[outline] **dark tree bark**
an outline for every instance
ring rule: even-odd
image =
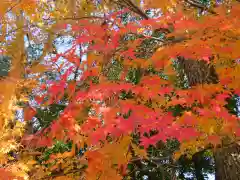
[[[240,180],[240,147],[238,144],[234,144],[229,147],[225,148],[217,149],[214,156],[215,160],[215,179],[218,180]]]
[[[180,73],[180,77],[183,82],[184,77],[184,73],[187,77],[189,86],[194,86],[200,84],[217,84],[218,82],[218,76],[215,69],[213,65],[207,63],[206,61],[202,60],[198,60],[186,59],[183,57],[178,57],[179,68],[184,71],[181,71]]]
[[[195,175],[197,179],[198,180],[204,180],[204,177],[202,169],[203,167],[201,166],[201,162],[203,154],[204,151],[201,151],[201,152],[194,154],[192,158],[195,170]]]
[[[240,146],[236,143],[229,146],[223,148],[219,148],[214,152],[215,164],[215,179],[218,180],[240,180]],[[184,72],[188,79],[189,85],[192,86],[200,84],[210,84],[208,83],[214,84],[218,83],[218,76],[213,65],[209,64],[208,64],[204,61],[196,61],[186,59],[182,57],[178,57],[178,61],[180,64],[180,68],[184,70]],[[193,159],[195,167],[195,173],[198,178],[196,179],[200,180],[203,179],[201,169],[199,169],[197,161],[198,161],[198,157],[193,157]]]

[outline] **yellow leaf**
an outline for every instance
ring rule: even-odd
[[[35,65],[31,68],[31,72],[34,73],[41,73],[46,71],[47,67],[45,65],[38,63],[40,64]]]
[[[65,176],[60,176],[56,178],[54,179],[56,180],[74,180],[72,178]]]
[[[182,154],[181,152],[175,152],[173,157],[174,161],[178,160]]]
[[[141,149],[137,146],[133,144],[132,145],[132,146],[134,150],[135,153],[142,158],[147,159],[148,157],[147,156],[147,152],[143,149]]]
[[[36,164],[37,162],[35,160],[31,160],[27,162],[27,164],[32,165]]]
[[[170,9],[172,7],[176,5],[176,0],[160,0],[162,1],[158,0],[146,0],[144,4],[145,8],[160,8],[164,11],[166,11]]]

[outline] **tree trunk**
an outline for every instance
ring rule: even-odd
[[[199,152],[195,154],[194,154],[192,158],[195,170],[195,175],[197,180],[204,180],[203,170],[202,172],[203,166],[202,168],[201,161],[203,156],[203,152],[205,151],[201,151]]]
[[[214,155],[215,161],[215,179],[218,180],[240,180],[240,147],[238,144],[234,144],[227,148],[225,148],[217,149]]]

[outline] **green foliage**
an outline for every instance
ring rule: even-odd
[[[174,117],[179,116],[183,115],[181,114],[185,111],[185,107],[184,109],[181,105],[175,105],[177,106],[169,107],[169,110],[168,111],[173,113],[173,115]]]
[[[130,99],[134,97],[133,93],[131,91],[127,92],[126,91],[122,91],[119,95],[119,99],[126,100],[126,99]]]
[[[92,76],[91,79],[93,84],[98,84],[99,82],[99,77],[95,76]]]
[[[137,47],[136,52],[136,57],[146,59],[146,60],[150,58],[151,58],[154,53],[158,49],[160,44],[164,37],[164,34],[160,31],[157,30],[153,32],[150,38],[144,39],[141,44]]]
[[[237,115],[238,117],[239,111],[237,107],[238,103],[238,98],[240,98],[236,95],[231,96],[233,97],[227,98],[226,102],[227,100],[227,104],[225,106],[231,114]]]
[[[127,81],[133,83],[133,84],[137,84],[139,83],[142,76],[142,72],[141,72],[140,68],[131,68],[128,73],[126,79]]]
[[[7,76],[11,66],[11,61],[9,57],[4,56],[0,56],[0,77],[2,77]]]
[[[120,72],[122,71],[123,67],[121,63],[121,62],[114,60],[112,63],[111,67],[109,68],[107,76],[109,80],[116,81],[120,79]]]
[[[67,105],[59,104],[52,104],[44,109],[39,108],[37,109],[37,113],[35,117],[36,117],[40,125],[40,127],[48,127],[51,123],[52,121],[57,119],[62,111],[63,111],[66,106]]]
[[[72,147],[72,143],[71,142],[65,143],[61,141],[56,141],[54,145],[53,146],[53,147],[45,149],[45,150],[40,160],[38,161],[45,161],[49,159],[51,154],[62,153],[67,152],[65,151],[70,151]]]

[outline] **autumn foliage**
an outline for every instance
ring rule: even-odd
[[[14,37],[10,44],[3,47],[7,55],[12,56],[12,67],[8,77],[1,81],[0,89],[3,99],[1,103],[1,149],[0,153],[1,165],[0,174],[6,174],[10,179],[16,177],[30,179],[121,179],[128,174],[127,164],[135,158],[148,159],[147,149],[150,145],[154,146],[160,141],[165,142],[170,139],[177,139],[180,143],[180,148],[175,153],[173,159],[177,160],[183,153],[191,155],[207,147],[215,148],[224,147],[239,141],[240,131],[239,120],[237,116],[230,114],[226,107],[227,99],[240,94],[239,74],[240,40],[240,2],[233,2],[205,9],[206,15],[197,16],[197,12],[192,9],[186,10],[183,2],[173,1],[145,0],[142,11],[149,8],[162,8],[163,12],[161,16],[150,18],[138,17],[142,13],[125,8],[119,9],[117,4],[107,1],[97,5],[86,1],[69,1],[65,4],[61,1],[53,2],[24,0],[17,4],[1,2],[1,23],[17,24],[13,33]],[[217,75],[217,82],[207,82],[203,80],[187,88],[177,85],[178,73],[175,67],[175,63],[180,56],[193,61],[203,61],[207,67],[212,67]],[[48,125],[30,134],[24,127],[37,115],[37,107],[48,107],[66,100],[67,106]],[[49,53],[55,54],[48,58],[49,63],[36,63],[28,64],[27,57],[23,44],[25,34],[35,42],[44,44],[43,52],[39,62],[44,62],[44,57]],[[163,38],[154,38],[157,42],[157,48],[148,59],[137,56],[137,51],[144,41],[154,39],[149,31],[153,32],[157,30],[162,31]],[[40,161],[36,158],[43,155],[44,148],[52,148],[56,141],[71,142],[71,147],[68,151],[51,154],[47,161]],[[62,53],[54,50],[52,44],[55,38],[69,34],[74,38],[71,48]],[[8,124],[15,120],[14,111],[18,108],[17,101],[25,101],[24,122],[16,121],[11,128]],[[118,62],[122,65],[117,78],[113,80],[108,77],[108,70],[112,68],[113,60]],[[131,69],[139,71],[139,80],[135,82],[129,80],[129,73]],[[45,72],[55,72],[59,74],[59,78],[47,82]],[[123,13],[132,13],[133,21],[124,24],[122,20]],[[180,106],[185,110],[179,115],[175,116],[171,110],[174,106]],[[8,154],[11,151],[18,152],[17,160],[11,161]],[[15,21],[4,16],[7,10],[17,16]],[[1,38],[4,42],[7,33],[4,24]],[[34,90],[33,99],[29,100],[29,95],[26,91]],[[68,63],[56,66],[61,58],[65,59]],[[123,38],[130,34],[138,35],[135,39]],[[91,15],[96,12],[104,14],[103,18]],[[40,29],[40,33],[44,38],[34,32],[33,27]],[[134,140],[133,134],[138,136],[138,144]],[[81,156],[76,152],[85,149]],[[33,100],[38,106],[30,105]],[[202,69],[194,69],[198,72]],[[150,135],[152,131],[157,132]],[[42,82],[37,81],[42,78]]]

